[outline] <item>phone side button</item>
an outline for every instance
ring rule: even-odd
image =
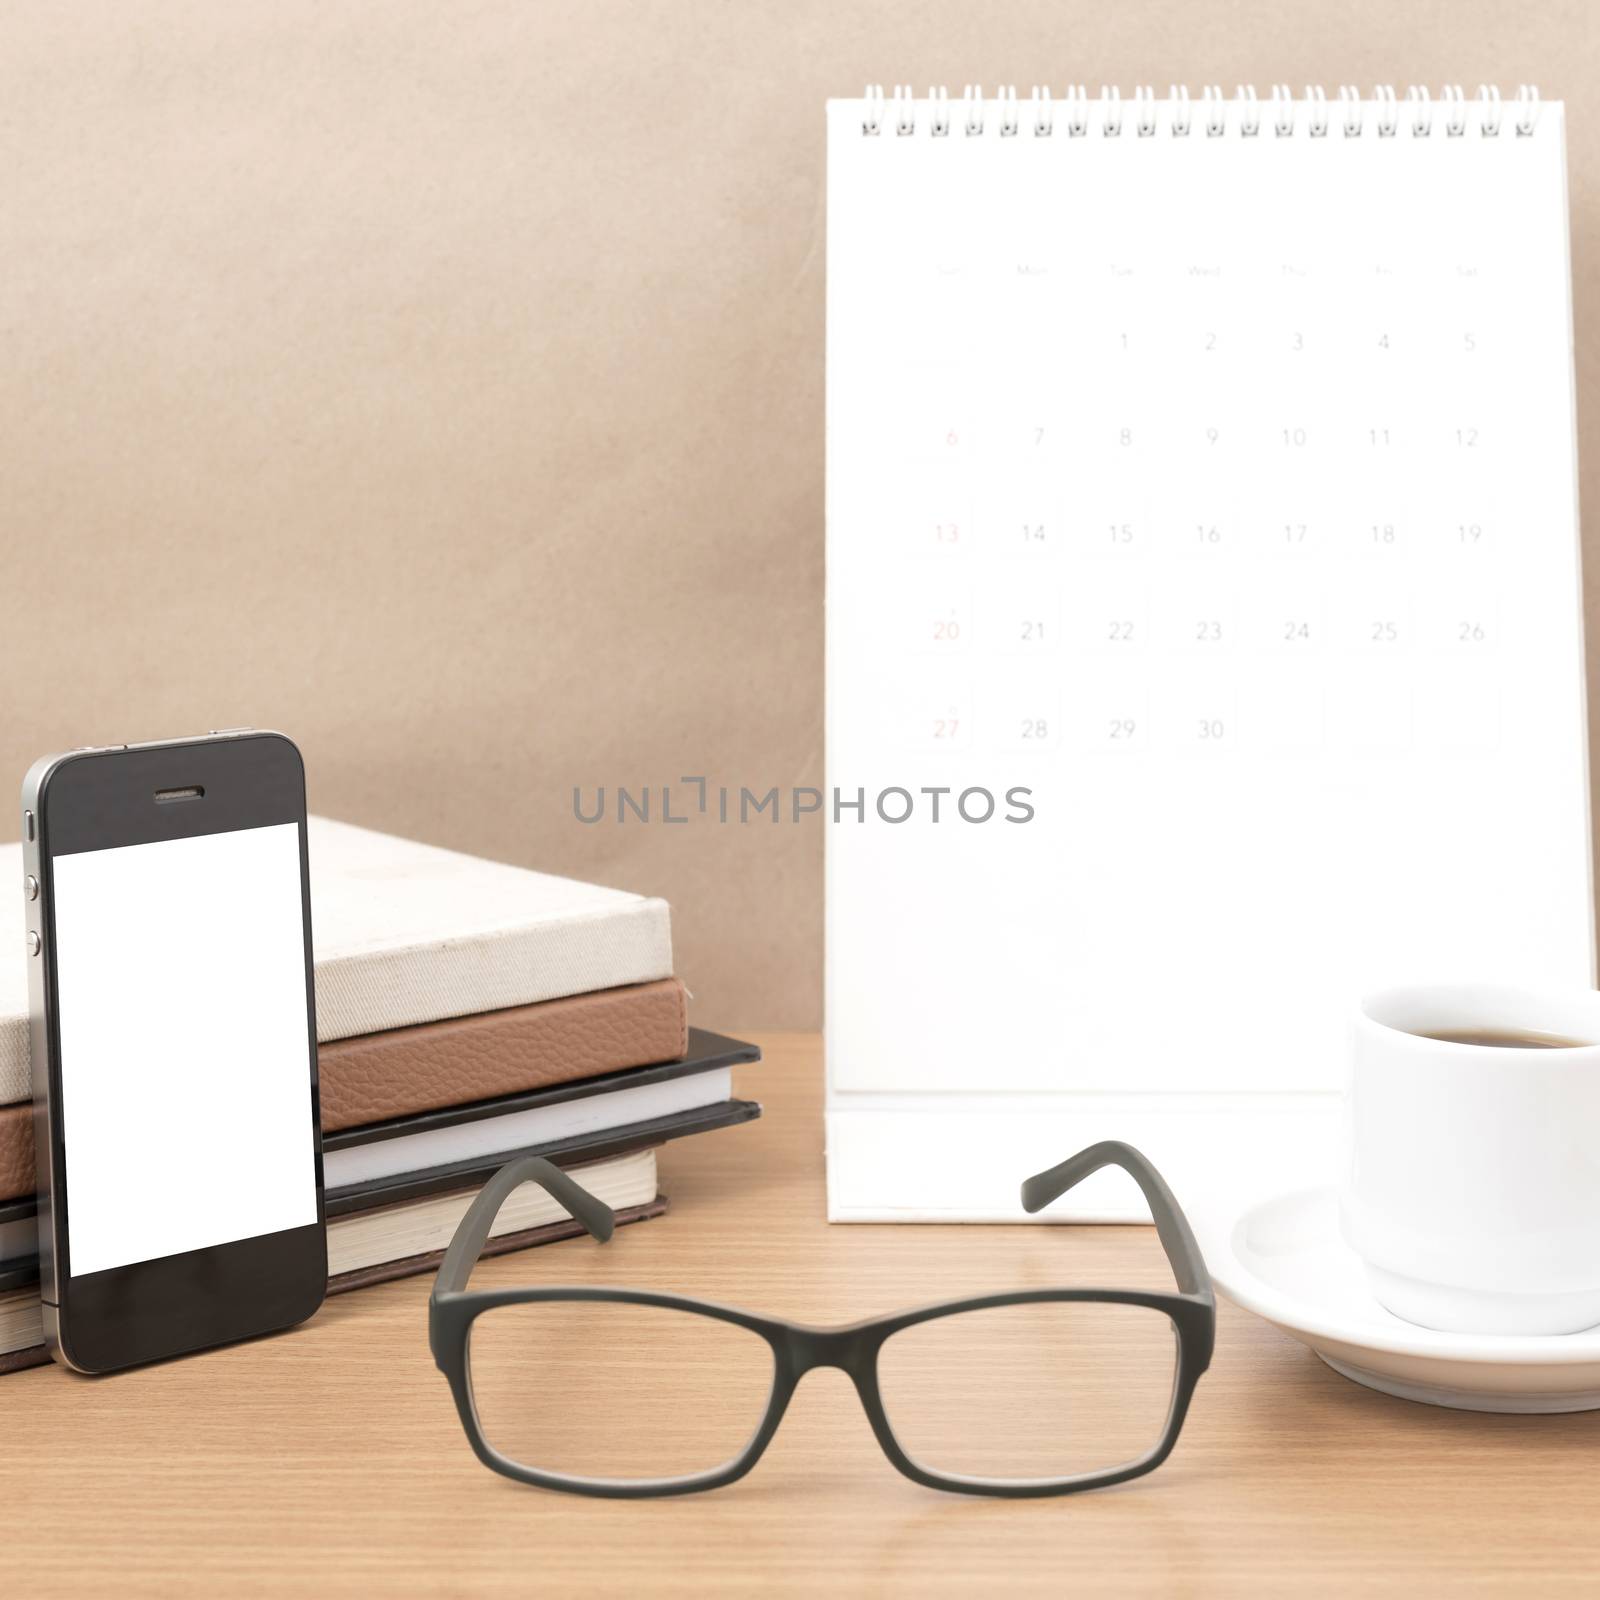
[[[25,897],[30,904],[38,899],[39,891],[39,884],[36,877],[30,874],[25,877],[24,884]]]
[[[41,948],[40,934],[36,930],[29,929],[26,936],[28,952],[30,956],[38,956]]]

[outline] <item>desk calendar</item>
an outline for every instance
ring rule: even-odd
[[[1594,965],[1562,106],[1535,97],[1255,95],[914,97],[906,90],[828,106],[827,782],[853,801],[828,827],[827,892],[830,1213],[836,1218],[1020,1218],[1019,1179],[1104,1136],[1144,1146],[1188,1200],[1241,1173],[1330,1176],[1348,1013],[1366,988],[1447,973],[1589,985]],[[1136,1215],[1109,1179],[1076,1215]]]

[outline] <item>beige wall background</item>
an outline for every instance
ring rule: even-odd
[[[203,0],[0,5],[0,544],[7,595],[0,775],[9,784],[44,750],[248,723],[284,728],[303,745],[314,809],[478,853],[666,895],[700,1020],[729,1028],[815,1025],[820,1012],[822,838],[818,826],[578,824],[572,786],[662,784],[692,773],[729,786],[821,785],[824,101],[870,81],[960,84],[1209,84],[1533,83],[1568,102],[1583,499],[1600,502],[1600,10],[1591,4],[1163,0],[661,3],[615,0],[275,0],[222,6]],[[1600,580],[1591,533],[1590,626]]]

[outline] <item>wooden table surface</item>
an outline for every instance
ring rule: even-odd
[[[632,1594],[1099,1595],[1596,1594],[1600,1585],[1600,1414],[1527,1418],[1449,1412],[1374,1395],[1333,1374],[1300,1346],[1224,1303],[1217,1352],[1173,1457],[1153,1475],[1108,1491],[1034,1502],[976,1499],[923,1490],[897,1474],[878,1451],[852,1388],[835,1370],[808,1376],[764,1460],[739,1484],[701,1496],[628,1503],[543,1493],[491,1475],[471,1455],[425,1338],[425,1277],[335,1298],[301,1331],[97,1382],[47,1367],[0,1379],[4,1592],[9,1594]],[[1151,1229],[1123,1227],[829,1227],[824,1220],[819,1044],[809,1036],[770,1036],[765,1063],[741,1070],[738,1091],[765,1103],[763,1121],[663,1149],[660,1173],[673,1208],[666,1218],[621,1230],[607,1248],[577,1240],[486,1262],[475,1283],[606,1282],[667,1288],[825,1324],[980,1289],[1074,1282],[1171,1286]]]

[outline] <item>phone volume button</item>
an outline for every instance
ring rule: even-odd
[[[41,948],[40,934],[36,930],[28,929],[26,937],[29,956],[38,956]]]
[[[33,874],[27,874],[24,881],[25,898],[30,903],[36,901],[39,895],[39,882]]]

